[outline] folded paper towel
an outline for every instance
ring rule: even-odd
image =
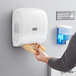
[[[21,47],[28,51],[32,53],[39,54],[38,50],[39,48],[42,49],[43,53],[44,52],[46,51],[45,47],[37,43],[34,43],[30,44],[25,44]]]

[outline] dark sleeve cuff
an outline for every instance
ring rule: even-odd
[[[51,66],[56,62],[58,58],[50,58],[48,61],[48,65]]]
[[[59,58],[50,58],[48,61],[48,65],[52,68],[57,70],[61,70],[61,66],[60,68],[61,64],[61,59]]]

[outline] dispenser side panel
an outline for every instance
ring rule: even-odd
[[[22,21],[22,17],[19,11],[13,11],[12,18],[12,38],[13,46],[20,46],[20,45],[22,41],[21,42],[22,38],[22,34],[23,30],[22,25],[23,27]]]

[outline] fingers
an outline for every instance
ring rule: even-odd
[[[40,54],[44,53],[43,52],[41,48],[38,48],[39,55]]]
[[[35,58],[36,56],[38,55],[34,53]]]
[[[34,54],[35,58],[38,59],[39,54]]]
[[[40,45],[39,48],[43,49],[41,50],[45,52],[46,50],[44,46]]]
[[[36,56],[41,54],[41,49],[39,49],[41,48],[37,49],[37,52],[33,54],[35,55],[36,55]]]

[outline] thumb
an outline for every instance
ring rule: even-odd
[[[38,50],[41,55],[43,52],[41,48],[38,49]]]

